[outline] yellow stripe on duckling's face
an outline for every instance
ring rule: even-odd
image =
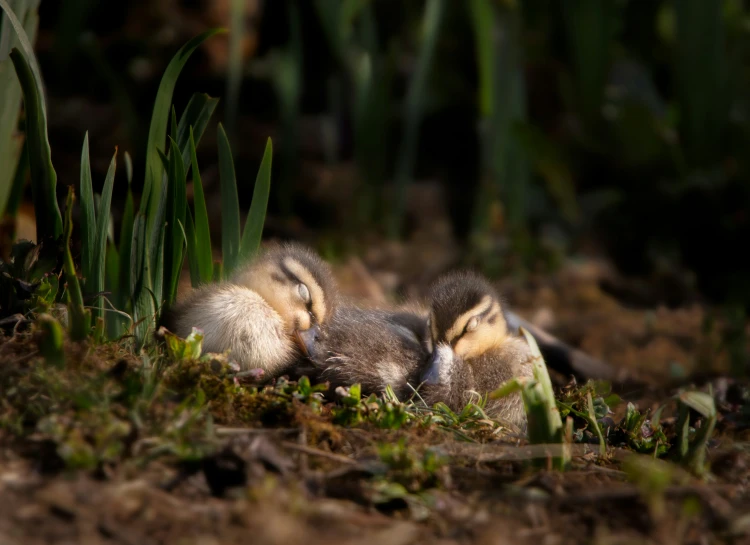
[[[492,306],[494,300],[488,294],[476,305],[462,314],[456,319],[451,327],[445,332],[445,340],[450,343],[451,343],[463,334],[467,324],[472,318],[484,312]]]
[[[456,320],[446,336],[447,340],[453,345],[453,349],[457,356],[466,360],[478,357],[497,347],[504,342],[507,337],[507,325],[501,311],[499,303],[488,296],[482,302],[463,314]],[[467,331],[466,325],[476,318],[476,326]]]
[[[321,323],[325,321],[327,314],[327,307],[323,290],[309,270],[293,258],[289,257],[283,260],[283,264],[289,272],[290,272],[302,283],[306,286],[309,291],[311,303],[311,310],[317,322]]]

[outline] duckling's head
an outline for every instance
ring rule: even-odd
[[[314,251],[303,245],[296,243],[286,243],[273,246],[265,250],[235,276],[233,281],[255,291],[279,314],[285,325],[286,333],[293,337],[304,351],[304,345],[298,337],[303,332],[314,332],[329,319],[335,309],[337,296],[337,289],[330,267]]]
[[[430,313],[427,323],[427,349],[432,355],[428,366],[422,376],[426,383],[441,382],[445,380],[458,360],[468,361],[481,356],[500,346],[508,337],[508,329],[501,302],[497,292],[485,278],[473,272],[459,272],[448,274],[437,280],[430,290]]]

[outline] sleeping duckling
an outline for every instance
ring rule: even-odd
[[[496,389],[504,382],[515,377],[532,376],[531,353],[528,344],[521,338],[509,333],[500,298],[488,281],[478,274],[463,272],[445,275],[433,285],[430,295],[431,309],[427,324],[429,335],[427,346],[431,356],[421,376],[423,382],[419,393],[429,405],[442,401],[454,411],[460,411],[472,398],[474,392],[483,395]],[[490,417],[498,417],[524,429],[527,422],[521,396],[517,393],[504,398],[489,401],[485,410]]]
[[[324,328],[318,331],[309,330],[301,333],[310,362],[308,366],[300,371],[317,381],[329,381],[331,392],[340,386],[349,386],[356,383],[361,385],[363,395],[382,393],[390,384],[399,399],[409,397],[418,384],[420,369],[426,360],[424,337],[426,329],[425,317],[406,309],[398,311],[359,308],[352,306],[343,306],[338,308]]]
[[[294,243],[286,243],[267,249],[235,273],[228,281],[199,287],[171,310],[167,319],[167,328],[184,338],[194,326],[204,331],[203,347],[205,351],[221,353],[229,349],[230,355],[243,369],[262,368],[268,376],[278,376],[300,359],[304,346],[299,336],[302,331],[315,332],[328,320],[335,308],[337,289],[329,266],[307,247]]]

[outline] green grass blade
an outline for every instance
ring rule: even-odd
[[[15,217],[21,204],[26,177],[29,169],[29,162],[27,141],[24,141],[19,159],[17,165],[9,195],[6,204],[5,213],[10,217]]]
[[[242,75],[242,53],[241,48],[242,40],[246,33],[245,20],[246,0],[230,0],[230,18],[229,55],[227,74],[227,102],[226,119],[228,134],[234,139]]]
[[[182,267],[184,254],[183,249],[184,237],[181,226],[185,224],[186,204],[186,189],[185,172],[179,147],[175,141],[170,136],[170,151],[168,185],[169,197],[167,203],[167,222],[165,236],[164,261],[164,281],[166,301],[167,305],[171,305],[175,301],[179,278]]]
[[[731,107],[727,94],[728,71],[725,23],[722,19],[723,3],[700,0],[678,0],[674,2],[676,27],[676,44],[675,85],[679,108],[679,127],[686,158],[695,166],[713,166],[722,152],[722,134],[725,130],[729,111]]]
[[[528,433],[530,441],[535,444],[550,443],[562,443],[564,439],[564,430],[551,381],[543,357],[533,336],[524,328],[520,326],[519,331],[526,339],[531,350],[534,381],[523,390],[522,395],[528,418]],[[556,460],[557,467],[564,468],[568,465],[569,459],[564,456]]]
[[[157,256],[156,264],[153,275],[154,281],[154,285],[153,289],[150,293],[154,307],[152,318],[159,319],[159,312],[163,305],[164,300],[163,291],[164,286],[163,282],[164,266],[164,259],[165,229],[161,229],[160,234],[156,241],[155,255]]]
[[[204,132],[219,102],[219,98],[213,98],[206,94],[196,93],[193,94],[184,111],[178,123],[176,137],[173,135],[182,153],[183,163],[185,171],[189,169],[191,162],[191,158],[189,144],[191,129],[196,149],[199,144]]]
[[[288,18],[289,38],[285,47],[280,51],[275,60],[271,78],[278,103],[281,130],[281,139],[284,143],[281,153],[280,169],[276,192],[281,216],[288,217],[292,214],[293,190],[292,182],[299,167],[299,122],[303,75],[302,72],[303,54],[300,6],[294,2],[289,4]],[[225,273],[229,269],[225,262]]]
[[[116,168],[117,148],[111,160],[102,191],[99,212],[97,219],[96,238],[92,259],[91,279],[87,279],[87,292],[94,294],[99,293],[104,290],[106,258],[106,250],[108,226],[110,219],[110,209]],[[103,305],[100,297],[94,306],[93,318],[95,319],[101,316]],[[88,290],[89,284],[92,290]]]
[[[51,161],[51,150],[48,142],[46,113],[41,81],[33,54],[24,49],[12,49],[11,58],[23,92],[26,115],[26,132],[29,143],[29,149],[32,190],[36,218],[37,240],[42,240],[49,237],[56,238],[62,234],[62,219],[56,196],[56,187],[57,177]],[[14,22],[14,28],[18,22],[12,14],[8,12],[9,19]],[[29,44],[24,34],[21,43]],[[5,0],[0,0],[2,7],[7,6]],[[23,30],[19,27],[16,32]]]
[[[470,0],[469,4],[474,30],[479,82],[479,109],[481,117],[488,118],[492,115],[494,90],[492,29],[494,17],[493,8],[488,0]]]
[[[240,260],[248,259],[256,253],[260,247],[270,190],[273,151],[272,140],[268,138],[262,161],[256,179],[251,206],[246,221],[242,238],[240,252]]]
[[[211,282],[213,275],[213,259],[210,228],[205,198],[196,153],[196,145],[191,126],[189,139],[193,180],[193,187],[195,216],[194,229],[195,245],[193,254],[188,250],[189,255],[195,254],[195,259],[201,284]]]
[[[444,12],[446,8],[446,0],[428,0],[424,13],[423,24],[424,40],[420,50],[415,71],[410,81],[406,99],[403,133],[403,141],[397,164],[394,182],[395,186],[395,192],[388,232],[392,238],[400,237],[406,206],[406,191],[413,175],[416,160],[419,126],[421,122],[425,91],[430,70],[432,65]]]
[[[170,119],[171,119],[170,131],[170,135],[172,139],[174,139],[176,134],[177,134],[177,128],[176,111],[174,107],[175,106],[172,106]],[[173,149],[170,146],[170,150]]]
[[[167,198],[168,196],[166,191],[162,191],[159,196],[159,201],[155,208],[156,212],[153,223],[151,227],[147,253],[149,261],[148,263],[150,278],[151,296],[155,297],[158,304],[161,304],[163,288],[163,245],[165,225]],[[159,151],[161,161],[165,156]]]
[[[143,192],[144,202],[150,203],[151,207],[148,211],[148,224],[152,226],[158,213],[158,205],[163,192],[162,181],[164,170],[158,155],[157,148],[165,149],[167,128],[173,93],[177,79],[186,62],[195,50],[208,38],[224,31],[223,29],[211,29],[197,36],[184,45],[171,60],[162,77],[155,101],[150,126],[146,154],[146,168]],[[152,192],[155,198],[150,198]]]
[[[147,234],[145,214],[139,212],[134,220],[133,233],[133,243],[131,247],[131,275],[132,313],[135,324],[134,331],[137,349],[142,347],[147,338],[152,319],[156,311],[152,297],[151,282],[151,272],[148,255],[137,249],[146,247]]]
[[[133,174],[133,167],[132,160],[129,153],[126,151],[124,154],[124,160],[126,172],[126,177],[129,188],[132,184]]]
[[[112,303],[116,302],[119,289],[120,281],[119,275],[121,271],[120,258],[119,253],[115,244],[109,243],[106,248],[105,275],[105,290],[113,294],[107,297]],[[121,316],[113,312],[106,312],[104,316],[106,321],[108,337],[112,339],[116,338],[120,333]]]
[[[17,46],[19,40],[9,27],[10,22],[2,22],[5,17],[0,11],[0,106],[0,165],[8,165],[0,171],[0,219],[7,213],[11,217],[16,216],[11,203],[16,193],[18,176],[14,176],[14,172],[25,171],[17,166],[22,164],[22,150],[26,143],[22,135],[17,132],[22,102],[22,93],[20,83],[15,76],[12,62],[8,57],[11,48]],[[19,1],[14,6],[16,16],[22,24],[30,42],[34,41],[38,26],[38,2]]]
[[[81,265],[85,288],[87,293],[97,293],[92,291],[93,282],[92,273],[94,266],[94,259],[96,239],[96,217],[90,164],[88,130],[85,134],[81,155],[80,182],[81,232]]]
[[[68,196],[66,203],[66,211],[64,237],[63,267],[65,276],[68,306],[69,333],[72,340],[77,341],[85,340],[91,330],[91,315],[88,309],[84,309],[83,298],[70,247],[73,227],[72,214],[75,199],[73,186],[69,186]]]
[[[213,282],[221,282],[224,278],[224,267],[222,261],[215,261],[214,263]]]
[[[190,273],[191,285],[193,288],[198,287],[202,283],[198,257],[196,247],[196,239],[195,228],[191,213],[188,211],[186,215],[186,232],[185,232],[187,251],[188,264]]]
[[[591,127],[600,117],[600,111],[611,60],[613,42],[615,35],[615,26],[618,8],[616,3],[597,0],[570,0],[563,3],[563,20],[567,43],[571,54],[576,83],[577,102],[584,121]]]
[[[126,151],[124,155],[128,183],[128,187],[120,230],[120,240],[118,248],[120,257],[119,288],[117,296],[117,303],[119,310],[127,311],[127,303],[131,289],[131,264],[130,260],[133,235],[134,213],[134,202],[131,188],[132,176],[132,162],[128,153]]]
[[[234,165],[230,145],[225,130],[220,122],[218,129],[218,147],[220,178],[220,185],[222,212],[222,246],[224,274],[229,275],[235,268],[239,254],[240,246],[240,221],[238,197]]]

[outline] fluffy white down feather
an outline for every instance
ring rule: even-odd
[[[204,331],[203,352],[222,352],[228,348],[230,352],[229,357],[236,362],[244,369],[261,368],[270,373],[274,373],[294,359],[295,349],[289,337],[285,332],[283,322],[279,314],[256,292],[241,286],[230,284],[223,284],[204,288],[190,297],[176,321],[177,335],[186,336],[194,326]]]

